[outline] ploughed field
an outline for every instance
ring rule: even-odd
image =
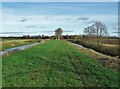
[[[103,87],[118,87],[118,72],[114,70],[103,67],[97,60],[97,59],[90,58],[87,53],[83,52],[81,52],[69,42],[68,42],[61,40],[51,40],[41,44],[35,46],[24,51],[12,53],[11,55],[3,57],[2,62],[3,66],[2,67],[2,79],[3,87],[10,87],[8,86],[15,87],[98,87],[96,86]]]

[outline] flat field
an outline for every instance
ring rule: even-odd
[[[3,87],[117,87],[119,86],[118,81],[118,77],[119,73],[115,70],[108,68],[104,67],[99,63],[97,59],[90,58],[87,53],[77,50],[77,48],[71,45],[71,43],[66,41],[60,40],[51,40],[42,44],[35,46],[24,51],[14,53],[8,56],[3,57],[2,61],[3,65],[2,79]]]
[[[23,39],[11,40],[7,39],[9,40],[2,40],[0,43],[1,48],[2,47],[0,50],[1,51],[3,51],[9,48],[20,46],[25,45],[39,41],[39,39]]]

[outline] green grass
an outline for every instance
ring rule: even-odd
[[[15,47],[16,47],[29,44],[39,41],[39,39],[19,39],[15,40],[4,40],[0,42],[0,46],[2,47],[0,50],[1,51],[3,51],[10,48]]]
[[[118,75],[117,71],[103,67],[96,59],[89,58],[87,54],[83,52],[80,52],[68,42],[65,42],[61,40],[51,40],[43,44],[38,45],[26,50],[21,52],[17,52],[3,58],[2,62],[3,64],[3,68],[2,77],[3,87],[50,87],[98,87],[96,86],[105,87],[117,87],[118,85]]]

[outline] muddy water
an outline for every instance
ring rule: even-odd
[[[35,43],[22,46],[14,47],[15,48],[10,48],[2,52],[0,52],[0,56],[4,55],[5,54],[10,53],[14,51],[18,51],[16,50],[20,51],[24,50],[28,48],[36,45],[39,44],[44,43],[42,42],[38,42],[40,43]]]

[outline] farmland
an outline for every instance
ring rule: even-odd
[[[1,45],[2,49],[0,49],[1,50],[3,51],[9,48],[20,46],[32,43],[38,42],[40,40],[38,39],[10,39],[12,40],[7,39],[3,39],[0,43],[0,47]]]
[[[79,50],[78,51],[76,47],[72,46],[70,42],[62,40],[51,40],[44,43],[33,47],[24,51],[14,53],[8,56],[3,57],[2,64],[3,64],[2,75],[2,81],[3,87],[117,87],[119,86],[118,81],[118,77],[119,73],[115,70],[108,68],[105,67],[100,64],[97,59],[89,57],[89,55],[85,52]]]

